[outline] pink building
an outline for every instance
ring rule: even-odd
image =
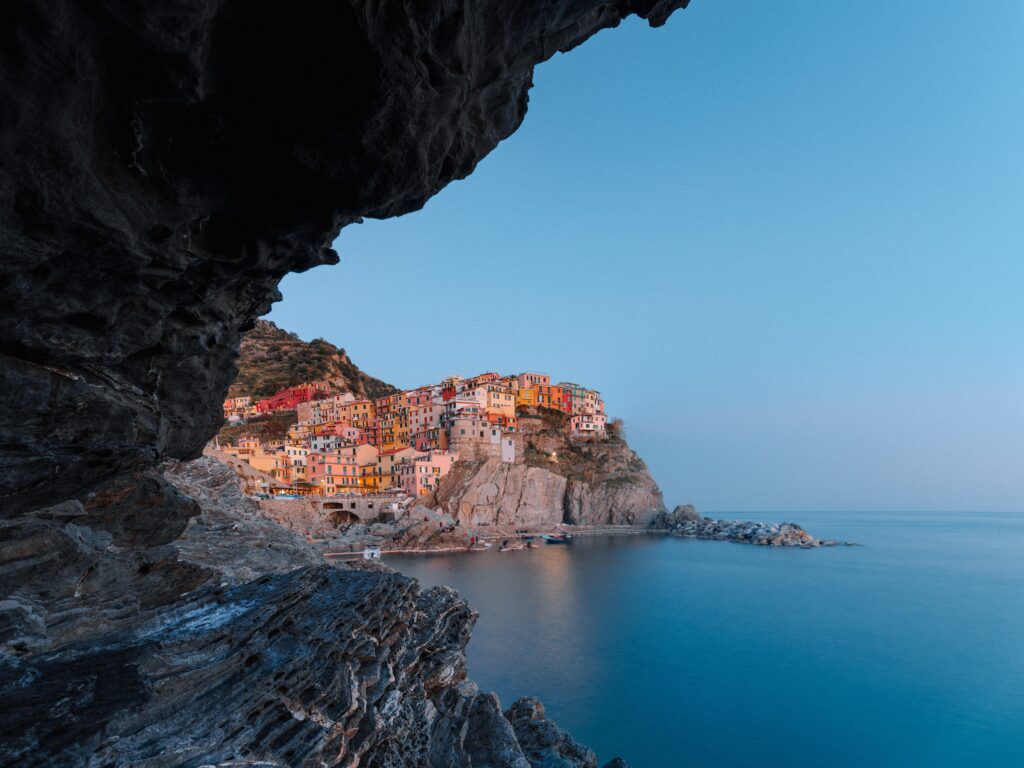
[[[432,402],[434,397],[440,396],[440,387],[433,385],[421,387],[405,392],[409,408],[427,405]]]
[[[578,436],[594,436],[603,437],[606,433],[606,426],[607,418],[605,414],[601,413],[583,413],[572,416],[570,423],[570,429],[573,435]]]
[[[336,450],[328,452],[310,452],[307,457],[307,480],[314,488],[327,495],[348,491],[358,491],[360,486],[359,473],[359,467],[353,455],[343,455],[341,451]]]
[[[307,479],[314,487],[327,495],[344,492],[357,492],[361,491],[360,474],[360,467],[377,463],[378,451],[374,446],[364,445],[347,446],[328,452],[310,452],[307,457],[306,470]]]
[[[534,386],[545,386],[550,385],[550,375],[533,372],[524,372],[517,376],[518,387],[521,389],[527,389]]]
[[[408,412],[408,423],[411,435],[440,425],[443,416],[446,411],[446,405],[429,402],[416,406],[410,405]],[[449,401],[455,403],[460,401]]]
[[[437,489],[441,479],[448,474],[452,466],[458,459],[458,454],[450,451],[432,451],[428,453],[417,454],[413,459],[396,465],[394,470],[396,482],[401,485],[404,493],[411,496],[424,496]]]

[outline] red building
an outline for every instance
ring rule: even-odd
[[[329,397],[329,391],[326,384],[319,382],[309,383],[283,389],[268,398],[257,402],[255,407],[259,413],[268,413],[285,410],[295,410],[300,403]]]
[[[490,425],[499,426],[505,431],[515,431],[517,424],[517,417],[496,413],[486,413],[485,417]]]

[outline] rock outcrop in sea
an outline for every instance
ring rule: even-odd
[[[542,528],[562,523],[573,525],[647,525],[665,510],[661,492],[643,461],[628,445],[619,422],[609,424],[607,439],[574,440],[569,434],[564,413],[544,411],[532,416],[520,416],[516,451],[523,459],[512,464],[495,457],[460,460],[443,480],[435,495],[426,503],[439,507],[464,525]]]
[[[341,228],[367,217],[388,218],[415,210],[450,182],[463,177],[525,118],[534,66],[636,13],[657,26],[687,0],[436,3],[191,0],[167,3],[23,0],[6,6],[0,46],[0,286],[0,696],[0,762],[28,766],[171,766],[263,761],[271,765],[527,765],[514,749],[490,753],[494,703],[467,684],[461,652],[472,623],[470,609],[448,590],[423,592],[402,576],[310,565],[286,572],[272,568],[250,581],[239,563],[217,564],[215,547],[176,544],[195,516],[207,514],[191,534],[223,535],[228,524],[179,491],[156,467],[166,459],[195,459],[220,425],[242,333],[268,312],[285,274],[339,261],[331,246]]]
[[[764,546],[810,548],[836,546],[841,543],[831,539],[818,539],[810,535],[798,524],[786,522],[773,524],[755,521],[720,520],[700,516],[692,505],[679,505],[671,513],[665,512],[657,516],[651,525],[652,530],[664,531],[675,536],[754,544]]]

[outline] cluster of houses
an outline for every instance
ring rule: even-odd
[[[218,451],[274,480],[265,491],[333,495],[345,493],[367,494],[400,492],[415,497],[433,492],[458,459],[499,458],[510,463],[522,456],[517,434],[519,416],[547,408],[567,415],[571,435],[579,439],[604,437],[608,420],[600,393],[569,382],[552,383],[546,374],[527,372],[511,377],[488,372],[471,378],[449,377],[441,382],[371,400],[357,398],[349,393],[335,394],[322,381],[287,388],[268,398],[254,402],[248,396],[224,400],[224,417],[233,424],[274,412],[295,411],[298,417],[283,441],[264,443],[254,437],[240,438],[234,446],[218,446]]]

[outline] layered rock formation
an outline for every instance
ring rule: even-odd
[[[431,502],[466,525],[490,525],[512,527],[544,528],[561,523],[576,525],[647,525],[665,509],[661,493],[643,461],[628,446],[617,422],[609,426],[607,439],[574,441],[568,435],[565,415],[544,411],[533,417],[520,417],[519,448],[525,458],[522,462],[508,463],[496,458],[458,462],[440,485]]]
[[[95,490],[119,473],[145,468],[162,457],[195,457],[220,423],[220,402],[233,378],[240,335],[280,297],[276,286],[284,274],[338,261],[330,246],[340,228],[365,216],[384,218],[415,210],[446,184],[471,172],[477,162],[517,128],[526,112],[534,65],[635,13],[658,25],[687,0],[624,0],[545,3],[502,2],[421,4],[341,2],[294,6],[266,0],[187,0],[169,5],[123,0],[71,0],[56,10],[44,0],[20,0],[5,7],[4,35],[0,40],[0,248],[4,301],[0,303],[0,447],[0,495],[7,516]]]
[[[51,526],[50,543],[66,540],[58,554],[79,570],[88,563],[73,596],[64,596],[59,614],[45,579],[4,604],[3,616],[22,619],[2,625],[5,652],[0,658],[0,693],[5,705],[0,728],[0,763],[24,766],[168,766],[237,763],[281,766],[334,765],[395,767],[492,765],[507,766],[555,765],[594,768],[594,754],[572,740],[530,702],[530,727],[524,731],[521,701],[504,716],[495,694],[479,692],[466,675],[465,650],[476,616],[452,590],[443,587],[421,592],[416,582],[375,565],[368,571],[333,568],[301,537],[265,518],[240,489],[232,471],[210,458],[164,468],[171,486],[189,494],[197,512],[180,538],[157,557],[131,562],[152,579],[134,582],[133,603],[126,604],[126,591],[112,588],[115,578],[132,582],[112,537],[84,525],[78,504],[39,513]],[[542,746],[545,763],[535,760],[539,734],[561,734]],[[185,590],[169,607],[167,588]],[[38,541],[22,543],[45,553]],[[136,493],[133,501],[154,501]]]
[[[220,403],[234,377],[240,335],[279,298],[277,284],[286,273],[338,261],[330,243],[345,224],[413,211],[451,180],[463,177],[523,120],[534,65],[635,13],[658,25],[687,0],[438,3],[352,2],[292,4],[259,0],[188,0],[167,4],[120,0],[16,0],[5,7],[0,49],[0,502],[0,678],[4,699],[0,746],[3,761],[27,765],[197,765],[245,757],[285,765],[523,765],[514,750],[495,751],[481,723],[494,722],[495,703],[459,688],[459,649],[470,624],[468,608],[444,590],[422,597],[411,582],[395,575],[347,573],[317,565],[233,585],[243,574],[236,566],[218,570],[196,550],[192,562],[173,543],[201,510],[153,468],[164,458],[195,458],[221,422]]]

